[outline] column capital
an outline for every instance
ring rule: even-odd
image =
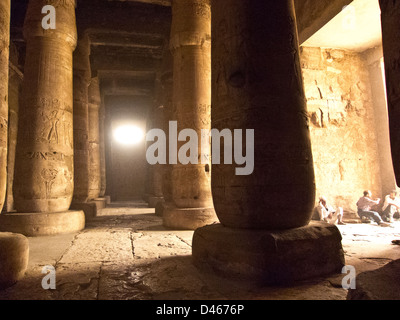
[[[205,46],[211,44],[211,9],[210,0],[174,0],[172,4],[173,20],[171,28],[170,45],[170,49],[173,50],[183,46]]]
[[[59,40],[68,43],[73,51],[77,44],[77,33],[75,13],[76,0],[30,0],[24,23],[24,36],[27,40],[30,38],[39,37],[54,40]],[[56,29],[47,29],[47,30],[42,27],[42,20],[46,15],[42,13],[42,8],[47,5],[51,5],[55,7],[56,11]]]

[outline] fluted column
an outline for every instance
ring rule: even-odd
[[[212,190],[215,209],[221,223],[197,229],[194,234],[192,246],[194,263],[199,267],[207,266],[208,270],[212,270],[227,277],[240,278],[261,283],[281,283],[340,271],[344,261],[340,232],[336,226],[327,224],[308,225],[314,204],[315,190],[313,165],[306,107],[299,56],[299,49],[293,0],[268,1],[250,0],[213,0],[212,8],[212,128],[221,131],[228,128],[232,135],[235,160],[233,164],[225,163],[224,156],[226,140],[221,139],[221,165],[217,162],[213,152],[212,179]],[[236,159],[239,148],[245,153],[250,166],[254,160],[254,167],[238,175]],[[239,140],[235,130],[240,133],[243,139]],[[254,157],[250,151],[254,145]],[[253,129],[254,139],[250,138]]]
[[[198,144],[198,164],[181,164],[178,157],[177,164],[172,164],[172,171],[171,175],[173,206],[163,212],[164,226],[175,228],[192,229],[217,221],[213,207],[210,183],[211,183],[210,164],[201,163],[200,159],[204,158],[201,152],[208,148],[201,148],[201,129],[210,129],[211,121],[210,115],[211,101],[211,15],[210,4],[208,0],[173,0],[172,5],[172,22],[170,42],[170,46],[173,57],[173,111],[172,120],[177,120],[177,132],[186,129],[192,129],[196,132],[199,139]],[[187,142],[178,141],[178,150]]]
[[[99,114],[101,99],[100,93],[99,82],[97,77],[92,79],[89,88],[88,94],[89,100],[88,106],[89,132],[89,199],[95,199],[99,197],[100,193],[101,186],[100,149]]]
[[[17,230],[24,234],[39,235],[81,230],[84,225],[83,213],[79,211],[68,211],[72,198],[74,186],[73,178],[74,174],[73,155],[73,107],[72,58],[76,43],[75,1],[71,0],[60,1],[38,0],[30,0],[28,6],[24,27],[24,35],[27,43],[26,56],[19,114],[18,134],[16,152],[14,186],[13,190],[16,210],[20,213],[28,213],[16,215],[8,221],[0,221],[1,228]],[[57,25],[56,29],[43,29],[42,24],[43,15],[42,8],[46,5],[52,5],[56,8]]]
[[[10,16],[10,0],[6,0],[0,2],[0,213],[3,207],[5,199],[7,178],[7,159],[8,115],[8,85],[9,63]]]
[[[400,184],[400,85],[400,24],[400,2],[398,1],[380,0],[382,31],[382,39],[385,68],[387,99],[389,119],[389,125],[392,159],[397,185],[398,187]]]

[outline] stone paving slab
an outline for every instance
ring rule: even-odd
[[[193,231],[183,231],[169,230],[163,227],[161,218],[153,214],[127,208],[107,208],[109,215],[102,215],[89,222],[86,229],[78,233],[67,235],[36,238],[29,238],[31,251],[29,266],[24,278],[12,287],[0,292],[0,300],[138,300],[206,300],[210,299],[229,300],[345,300],[348,291],[342,288],[341,283],[344,275],[340,274],[327,277],[300,282],[290,287],[261,287],[256,284],[243,283],[232,279],[222,279],[210,272],[201,272],[193,266],[191,256],[191,244]],[[338,227],[343,237],[342,243],[345,251],[346,264],[355,266],[357,273],[378,269],[393,260],[400,259],[400,246],[391,244],[392,239],[400,239],[400,222],[396,221],[393,228],[385,228],[374,225],[358,224],[350,224]],[[42,268],[48,264],[56,267],[56,290],[44,290],[41,285],[43,277]]]

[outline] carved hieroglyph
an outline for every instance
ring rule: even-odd
[[[79,203],[86,202],[89,198],[89,151],[89,120],[88,97],[88,90],[91,80],[90,57],[90,46],[89,39],[85,34],[79,39],[77,47],[74,53],[73,74],[73,91],[74,95],[73,99],[74,109],[73,117],[74,121],[74,127],[73,131],[74,139],[74,165],[75,169],[74,174],[74,184],[73,203]]]
[[[393,163],[397,184],[398,186],[400,183],[400,85],[400,26],[399,22],[400,16],[400,1],[394,1],[380,0],[382,27],[382,39],[384,56],[387,94],[387,98],[389,118],[389,124],[391,148]]]
[[[8,126],[8,80],[9,60],[10,14],[10,0],[5,0],[0,2],[0,211],[2,210],[5,198],[7,177],[7,148]]]
[[[211,13],[210,2],[206,0],[174,0],[172,6],[173,15],[171,28],[170,47],[173,57],[173,94],[171,116],[171,120],[177,120],[178,132],[187,128],[194,129],[201,138],[201,129],[210,129],[211,121],[210,114],[211,110]],[[213,208],[211,192],[211,177],[209,169],[210,164],[192,164],[183,165],[178,163],[172,166],[171,178],[173,204],[178,208]],[[199,141],[199,163],[202,156],[201,144]],[[178,141],[178,151],[185,142]],[[211,209],[209,213],[212,220],[215,212]],[[196,220],[196,212],[193,210],[193,220]]]
[[[213,1],[212,27],[213,31],[212,52],[212,129],[254,129],[255,138],[254,145],[254,170],[251,175],[243,176],[235,175],[235,165],[212,164],[212,189],[215,209],[222,224],[229,227],[238,228],[278,229],[299,227],[308,224],[314,204],[315,190],[314,174],[305,98],[299,59],[299,49],[294,11],[293,0],[269,1],[255,1],[229,0],[225,1]],[[225,146],[221,140],[221,151]]]
[[[99,197],[100,193],[101,184],[100,159],[100,147],[99,143],[100,139],[99,132],[99,113],[101,100],[99,82],[98,78],[92,78],[88,91],[88,107],[89,125],[89,199],[94,199]]]
[[[73,110],[72,54],[76,44],[75,2],[71,0],[56,1],[42,0],[30,0],[24,26],[24,35],[27,43],[25,64],[19,116],[18,137],[16,151],[14,189],[15,206],[18,212],[58,212],[67,211],[72,200],[73,186]],[[56,7],[57,19],[57,28],[53,30],[44,30],[41,24],[43,16],[41,12],[42,7],[47,4],[51,4]]]

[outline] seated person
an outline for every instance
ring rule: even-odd
[[[362,219],[364,218],[375,221],[378,225],[383,226],[388,226],[388,224],[384,222],[378,212],[374,211],[371,210],[371,207],[380,203],[380,199],[379,198],[374,200],[371,199],[372,195],[371,191],[367,190],[363,192],[363,197],[360,198],[357,202],[357,212],[360,218]]]
[[[322,196],[319,198],[319,202],[316,211],[319,214],[314,218],[317,220],[324,221],[328,223],[332,223],[335,224],[336,222],[341,225],[344,225],[343,220],[342,222],[343,216],[343,209],[339,206],[338,210],[334,210],[332,206],[328,205],[326,197]]]
[[[382,212],[382,217],[385,221],[389,222],[393,222],[393,217],[395,213],[400,211],[400,200],[397,196],[397,192],[396,190],[392,190],[389,195],[386,195],[383,207],[382,208],[383,214]]]

